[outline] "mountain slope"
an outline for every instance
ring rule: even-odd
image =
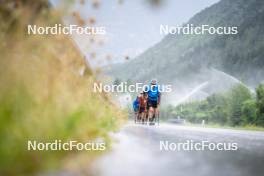
[[[131,79],[133,81],[145,81],[154,77],[160,80],[160,82],[181,85],[189,84],[194,85],[208,80],[208,76],[203,73],[214,68],[225,72],[235,77],[253,87],[260,82],[262,82],[264,77],[264,34],[264,1],[260,0],[223,0],[218,3],[210,7],[205,9],[190,19],[188,23],[196,25],[207,24],[213,26],[238,26],[238,35],[198,35],[192,36],[188,35],[168,35],[160,42],[133,60],[118,66],[114,66],[108,73],[114,77],[120,78],[123,80]]]

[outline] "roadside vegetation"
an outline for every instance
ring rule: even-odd
[[[90,160],[99,153],[88,151],[27,151],[27,140],[36,140],[40,142],[52,142],[55,140],[61,140],[65,142],[69,140],[75,140],[79,142],[87,142],[91,140],[95,140],[99,138],[107,142],[107,146],[111,145],[108,136],[109,131],[115,130],[122,122],[124,118],[123,113],[113,105],[107,95],[103,93],[94,93],[92,90],[92,85],[95,80],[94,75],[83,58],[75,47],[72,40],[68,36],[62,35],[56,35],[30,36],[26,34],[27,24],[37,24],[41,26],[53,25],[59,22],[60,18],[60,14],[51,10],[46,1],[25,0],[23,1],[2,1],[0,7],[0,139],[0,175],[33,175],[43,171],[48,172],[61,166],[73,169],[78,166],[78,171],[84,171],[80,168],[88,168]]]
[[[254,93],[244,86],[245,85],[238,84],[228,91],[223,93],[213,94],[208,97],[204,100],[200,101],[194,101],[183,104],[181,104],[176,107],[171,106],[166,108],[166,115],[170,118],[180,117],[192,123],[196,124],[200,124],[204,122],[212,126],[223,126],[240,127],[244,127],[250,129],[261,129],[264,125],[264,85],[260,84],[256,89]]]

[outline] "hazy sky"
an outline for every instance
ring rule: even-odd
[[[134,57],[161,40],[164,36],[160,35],[159,30],[160,24],[178,26],[187,21],[198,12],[207,7],[219,1],[220,0],[163,0],[160,6],[156,7],[146,3],[150,0],[123,0],[123,4],[117,3],[121,0],[101,0],[99,8],[95,9],[91,6],[90,0],[83,5],[79,5],[79,3],[75,3],[74,10],[79,12],[83,18],[96,17],[96,26],[105,26],[107,34],[98,40],[103,40],[105,44],[102,46],[92,48],[88,46],[89,40],[88,36],[75,36],[77,43],[83,52],[86,54],[88,59],[91,53],[96,52],[97,59],[88,61],[93,65],[104,64],[108,62],[102,61],[97,63],[99,58],[103,58],[107,55],[111,56],[111,62],[119,62],[124,60],[125,56]],[[64,2],[60,0],[52,0],[53,2],[58,1]]]

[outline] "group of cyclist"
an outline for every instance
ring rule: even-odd
[[[135,114],[135,121],[144,123],[145,122],[153,122],[153,120],[157,117],[158,113],[158,108],[160,104],[161,96],[157,82],[157,80],[155,79],[153,79],[148,87],[143,91],[140,94],[133,103],[133,107]]]

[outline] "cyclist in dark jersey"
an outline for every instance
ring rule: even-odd
[[[148,101],[147,105],[148,113],[148,117],[150,121],[154,121],[153,120],[158,112],[158,107],[160,103],[161,94],[158,87],[157,82],[156,78],[155,80],[154,78],[151,82],[150,86],[148,86],[147,91],[146,89],[148,96]]]

